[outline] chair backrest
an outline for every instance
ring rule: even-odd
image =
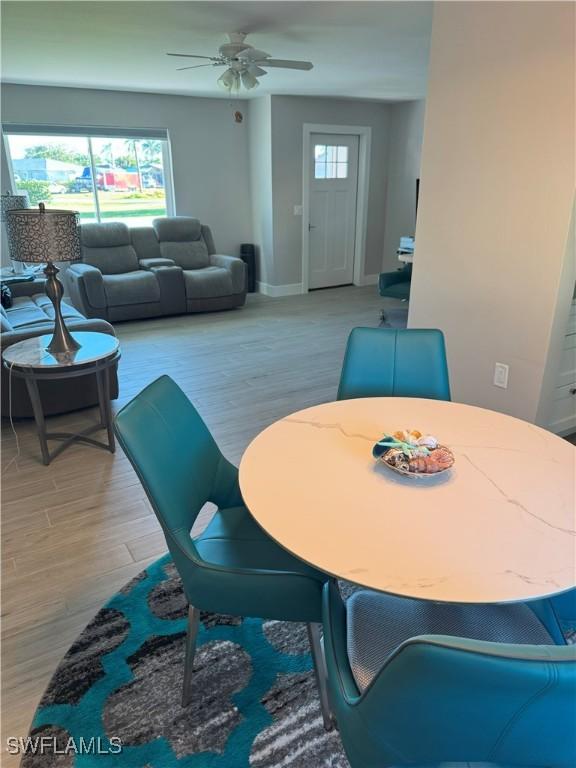
[[[393,749],[403,756],[403,763],[487,762],[513,766],[550,766],[566,768],[576,765],[576,646],[511,645],[438,635],[414,637],[405,643],[393,654],[361,698],[357,708],[357,716],[374,737],[382,742],[384,749]]]
[[[125,224],[118,222],[110,222],[108,223],[94,223],[82,224],[80,228],[80,234],[82,249],[82,261],[97,268],[104,274],[120,274],[134,271],[139,269],[139,263],[137,254],[131,242],[129,229]]]
[[[226,504],[225,493],[234,491],[237,483],[237,471],[222,455],[211,434],[195,408],[177,384],[169,377],[164,375],[148,386],[118,412],[114,421],[114,427],[120,443],[138,475],[165,532],[185,531],[189,532],[198,513],[208,500],[220,505]]]
[[[338,391],[338,399],[387,396],[416,397],[443,400],[451,400],[444,337],[440,330],[430,329],[355,328],[351,331],[347,344]]]
[[[160,246],[157,239],[155,231],[152,226],[142,226],[140,227],[131,227],[130,232],[131,242],[136,251],[137,255],[139,259],[150,259],[161,258]]]
[[[166,217],[154,219],[153,225],[160,247],[161,256],[172,260],[185,270],[201,269],[210,265],[210,254],[214,252],[211,233],[208,228],[202,225],[197,218],[183,217]]]

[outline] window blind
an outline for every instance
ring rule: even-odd
[[[167,140],[168,132],[166,128],[127,128],[104,126],[70,126],[38,124],[3,123],[3,131],[9,135],[25,135],[89,137],[98,138],[151,139]]]

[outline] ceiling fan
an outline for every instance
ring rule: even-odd
[[[226,71],[218,78],[218,85],[229,92],[238,92],[242,86],[249,90],[259,85],[258,78],[266,74],[269,67],[302,70],[311,70],[313,66],[312,62],[274,59],[267,53],[252,46],[245,42],[246,33],[235,32],[227,34],[230,41],[220,46],[217,56],[209,56],[189,54],[171,53],[166,54],[170,56],[208,60],[209,63],[181,67],[176,71],[205,67],[227,67]]]

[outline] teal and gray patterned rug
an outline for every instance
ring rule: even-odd
[[[202,614],[193,681],[196,694],[186,710],[180,704],[186,624],[186,603],[175,568],[167,555],[130,582],[93,619],[64,657],[42,699],[34,719],[28,749],[21,764],[22,768],[263,768],[349,768],[337,732],[325,733],[320,713],[305,625]]]

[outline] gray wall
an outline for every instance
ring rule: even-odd
[[[270,280],[274,285],[297,284],[302,281],[302,218],[293,214],[294,205],[302,204],[302,148],[304,123],[312,123],[371,127],[372,133],[366,248],[365,275],[373,275],[381,271],[386,201],[386,185],[389,124],[391,106],[383,103],[354,100],[272,96],[272,153],[274,232],[274,265]]]
[[[107,126],[137,128],[159,127],[168,129],[172,153],[176,214],[194,216],[212,227],[217,249],[221,252],[237,255],[239,243],[252,241],[250,194],[246,192],[249,184],[248,121],[241,124],[234,123],[232,108],[227,100],[110,91],[13,85],[5,84],[2,88],[2,122],[90,126]],[[246,101],[234,101],[234,109],[246,110]],[[4,147],[2,142],[2,161],[4,165]]]
[[[401,236],[414,236],[416,221],[416,181],[420,176],[420,165],[424,123],[425,101],[416,101],[391,105],[391,111],[386,204],[385,229],[383,256],[383,271],[392,271],[400,266],[396,253]]]
[[[372,132],[365,274],[374,275],[381,271],[384,244],[391,242],[395,251],[399,234],[410,234],[414,205],[414,176],[419,150],[419,122],[422,106],[411,104],[392,104],[355,100],[268,96],[249,101],[234,101],[234,110],[240,106],[246,118],[242,124],[235,123],[228,100],[95,90],[8,85],[2,87],[2,116],[3,122],[89,126],[113,126],[133,128],[160,127],[169,129],[177,215],[194,215],[213,228],[217,250],[236,254],[241,242],[254,242],[259,250],[259,281],[271,285],[301,284],[302,218],[293,214],[294,206],[302,203],[302,144],[304,123],[371,126]],[[2,171],[5,178],[5,149],[2,143]]]

